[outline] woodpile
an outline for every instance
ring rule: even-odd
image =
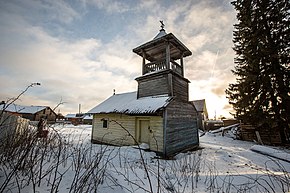
[[[282,142],[279,129],[278,128],[260,127],[259,128],[252,125],[242,124],[240,124],[241,138],[242,140],[249,141],[256,141],[260,143],[260,144],[273,145],[277,145],[282,143]]]

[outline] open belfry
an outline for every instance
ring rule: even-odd
[[[146,43],[132,50],[137,54],[143,58],[142,67],[142,76],[137,78],[136,79],[138,83],[138,98],[148,96],[161,95],[165,94],[169,96],[173,96],[178,99],[184,101],[188,101],[188,86],[189,80],[184,77],[184,65],[183,58],[192,55],[191,51],[180,41],[171,33],[167,34],[164,28],[163,22],[161,21],[162,25],[160,31],[153,40]]]
[[[137,92],[132,92],[119,94],[115,94],[88,112],[94,115],[92,138],[92,142],[101,143],[106,143],[116,145],[132,145],[144,143],[148,144],[150,150],[155,151],[166,157],[173,155],[179,152],[195,148],[199,145],[197,121],[197,112],[193,104],[189,100],[189,80],[184,77],[184,58],[188,56],[192,55],[191,51],[171,33],[167,34],[164,28],[163,22],[161,21],[161,28],[158,34],[152,40],[141,45],[133,49],[133,52],[142,57],[142,75],[135,79],[138,83],[138,87]],[[129,139],[127,132],[128,130],[131,135],[135,139]],[[124,131],[125,127],[127,131]]]

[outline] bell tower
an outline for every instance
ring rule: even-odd
[[[173,96],[177,99],[184,101],[188,101],[188,86],[189,80],[184,77],[184,64],[183,59],[188,56],[192,55],[191,51],[180,41],[171,33],[167,34],[164,28],[163,20],[159,22],[161,22],[161,28],[158,34],[152,40],[137,47],[132,51],[142,57],[142,76],[135,78],[138,83],[138,92],[137,97],[140,98],[148,96],[153,96],[164,95]]]

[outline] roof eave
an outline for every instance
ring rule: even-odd
[[[133,49],[133,52],[141,56],[143,55],[142,50],[146,49],[147,48],[152,46],[152,44],[158,45],[157,44],[160,42],[168,41],[173,40],[175,40],[171,42],[177,41],[176,42],[178,46],[179,44],[178,48],[182,48],[179,50],[183,51],[184,57],[186,57],[192,55],[192,52],[180,41],[171,33],[170,33],[155,39],[154,39],[137,47]]]

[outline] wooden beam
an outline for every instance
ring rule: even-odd
[[[164,156],[166,156],[166,152],[167,140],[167,112],[166,107],[163,112],[163,152]]]
[[[173,96],[173,88],[172,75],[170,72],[168,75],[168,94],[169,96]]]
[[[145,71],[146,58],[144,57],[146,57],[145,54],[144,50],[142,48],[142,75],[144,75]]]
[[[166,50],[166,63],[167,69],[171,69],[170,66],[170,45],[169,41],[167,41]]]
[[[182,69],[182,76],[184,76],[184,71],[183,60],[184,52],[182,52],[180,60],[180,64]]]

